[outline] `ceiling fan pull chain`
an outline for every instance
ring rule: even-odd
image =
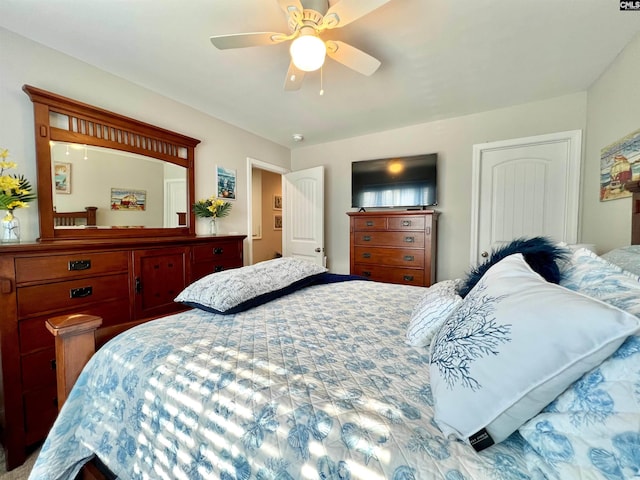
[[[324,95],[323,82],[323,67],[321,67],[320,70],[320,87],[319,95],[322,96]]]

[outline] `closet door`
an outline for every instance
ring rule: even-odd
[[[569,243],[576,243],[578,231],[579,197],[581,153],[581,131],[573,131],[474,145],[473,156],[471,256],[471,265],[475,264],[487,257],[492,249],[519,237],[544,236]]]

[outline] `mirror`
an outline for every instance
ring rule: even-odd
[[[30,86],[26,85],[22,87],[34,104],[34,111],[38,188],[38,203],[41,241],[93,238],[195,236],[195,217],[189,206],[195,202],[194,187],[194,159],[197,140]]]
[[[127,228],[137,226],[145,228],[174,228],[186,225],[178,214],[188,212],[187,185],[187,168],[152,158],[116,150],[65,142],[51,142],[53,208],[56,213],[84,212],[87,206],[95,207],[95,221],[56,221],[63,216],[54,215],[54,228]]]

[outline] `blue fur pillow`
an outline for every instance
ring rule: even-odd
[[[539,274],[548,282],[557,284],[560,280],[560,273],[556,260],[566,259],[570,253],[568,249],[561,247],[551,240],[545,237],[534,237],[529,239],[521,238],[515,240],[492,251],[490,258],[470,271],[459,290],[459,295],[464,298],[473,288],[490,267],[509,255],[517,253],[523,254],[524,258],[527,263],[535,272]]]

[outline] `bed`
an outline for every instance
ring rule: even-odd
[[[379,283],[325,272],[293,259],[277,259],[200,279],[176,299],[195,308],[137,326],[112,339],[94,355],[80,375],[43,446],[30,479],[73,479],[88,461],[107,467],[107,478],[140,479],[445,479],[626,479],[640,473],[640,277],[624,268],[630,254],[636,261],[640,252],[627,249],[604,258],[588,250],[545,245],[541,263],[557,265],[556,273],[533,268],[535,251],[503,252],[461,297],[461,280],[440,282],[429,288]],[[545,280],[554,273],[560,285]]]
[[[97,207],[90,206],[85,208],[84,211],[68,212],[57,212],[55,208],[53,212],[54,226],[59,227],[65,227],[82,225],[87,226],[96,226],[96,217]]]

